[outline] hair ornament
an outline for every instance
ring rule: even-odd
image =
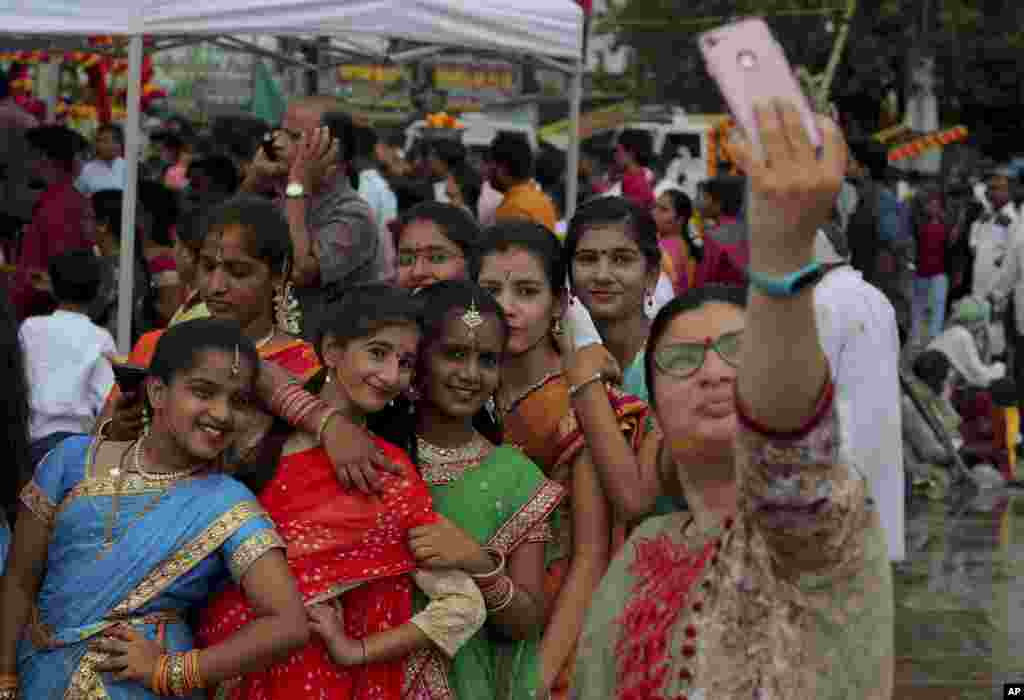
[[[461,317],[461,320],[467,327],[471,333],[475,333],[475,330],[485,322],[477,307],[476,300],[473,296],[470,306]]]

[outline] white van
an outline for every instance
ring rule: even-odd
[[[462,142],[466,147],[471,159],[479,162],[495,138],[501,133],[515,133],[524,135],[530,144],[532,150],[536,153],[539,145],[536,130],[532,125],[519,121],[499,120],[481,113],[468,113],[458,117],[465,127],[462,134]],[[410,150],[415,143],[422,138],[424,129],[428,129],[425,120],[418,120],[406,128],[405,151]]]

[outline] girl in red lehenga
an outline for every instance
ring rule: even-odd
[[[401,475],[382,474],[384,491],[374,498],[342,487],[325,452],[314,438],[285,429],[272,432],[265,441],[259,465],[235,474],[252,488],[288,545],[288,561],[306,603],[316,635],[308,645],[267,672],[250,674],[215,689],[211,697],[239,700],[397,700],[404,698],[435,700],[453,697],[443,676],[406,678],[405,659],[415,651],[436,645],[450,658],[482,625],[486,615],[481,594],[467,574],[459,571],[431,572],[417,570],[409,545],[409,530],[436,520],[428,488],[405,453],[380,439],[375,440],[388,459],[403,468]],[[318,332],[317,347],[328,374],[320,396],[355,423],[382,409],[410,386],[419,338],[416,303],[404,290],[383,286],[349,288],[342,302],[331,307]],[[258,614],[235,585],[217,595],[202,615],[198,637],[204,646],[217,644]],[[275,393],[272,409],[292,422],[310,398],[293,385]],[[413,586],[419,586],[432,602],[413,617]]]

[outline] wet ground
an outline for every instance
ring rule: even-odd
[[[958,487],[943,501],[914,500],[907,508],[908,560],[896,567],[896,686],[893,700],[986,700],[1003,697],[1003,682],[1024,682],[1024,491],[1003,489],[984,491],[967,486]]]

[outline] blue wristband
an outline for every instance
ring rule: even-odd
[[[794,296],[798,294],[804,289],[815,284],[824,274],[824,268],[820,262],[813,262],[801,269],[780,278],[762,274],[747,267],[747,277],[750,285],[767,296],[781,298]]]

